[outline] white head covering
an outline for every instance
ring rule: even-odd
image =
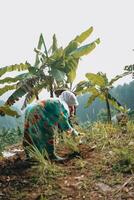
[[[64,93],[63,91],[59,97],[60,99],[66,102],[68,106],[78,106],[79,104],[76,97],[72,92],[68,91],[64,91]]]

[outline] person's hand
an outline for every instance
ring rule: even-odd
[[[76,137],[80,135],[74,128],[72,131],[73,136]]]

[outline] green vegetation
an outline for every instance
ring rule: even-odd
[[[81,46],[93,31],[93,26],[74,38],[65,48],[58,46],[55,34],[53,36],[52,45],[47,49],[44,38],[41,33],[38,44],[35,50],[36,56],[34,66],[27,62],[13,65],[0,68],[0,84],[4,84],[0,89],[0,97],[9,91],[13,91],[6,102],[0,102],[0,167],[0,185],[2,188],[2,192],[0,192],[0,198],[11,199],[43,199],[53,199],[57,200],[62,199],[89,199],[90,196],[93,199],[131,199],[134,195],[134,176],[134,160],[133,156],[134,152],[134,125],[132,119],[134,115],[133,111],[134,107],[133,101],[134,97],[134,82],[113,88],[113,83],[119,79],[130,74],[129,70],[117,76],[109,81],[105,73],[99,72],[97,74],[91,73],[86,74],[87,80],[82,81],[76,85],[75,90],[72,89],[72,85],[76,77],[76,73],[80,59],[85,55],[89,54],[100,42],[99,38],[88,44]],[[77,114],[79,121],[86,122],[82,124],[73,123],[73,125],[80,134],[77,138],[72,138],[68,136],[56,136],[56,145],[58,154],[65,158],[68,154],[68,159],[63,163],[54,163],[49,160],[46,152],[40,153],[38,149],[34,146],[30,146],[29,151],[32,161],[27,160],[22,146],[23,130],[23,115],[21,119],[12,118],[12,121],[10,117],[19,117],[19,111],[11,105],[17,102],[20,98],[25,97],[22,110],[35,99],[38,100],[40,92],[45,89],[50,93],[50,97],[53,97],[54,89],[66,87],[75,92],[83,95],[78,97],[80,105],[78,108]],[[111,117],[119,111],[127,112],[128,107],[132,109],[128,112],[130,121],[122,128],[121,124],[111,124]],[[7,158],[3,157],[3,150],[11,152],[15,150],[15,148],[22,149],[11,157]],[[3,77],[8,72],[14,71],[24,72],[14,77]],[[105,104],[98,100],[104,100]]]
[[[84,94],[78,97],[79,105],[77,109],[77,114],[78,118],[81,123],[85,123],[87,121],[93,122],[94,121],[101,120],[101,121],[105,120],[105,121],[107,120],[106,107],[105,103],[97,98],[95,100],[89,107],[85,108],[84,105],[86,105],[86,104],[91,94],[86,93],[88,94]],[[120,85],[111,89],[110,94],[114,97],[121,103],[123,107],[130,108],[129,117],[131,120],[134,119],[134,114],[133,109],[134,111],[134,105],[133,101],[134,97],[134,81],[132,81],[128,84]],[[111,115],[113,116],[117,111],[113,108],[115,107],[110,106],[111,108]]]
[[[18,127],[19,128],[5,129],[7,128],[0,129],[0,152],[1,152],[6,148],[9,146],[14,145],[15,145],[21,142],[23,135],[23,131]]]
[[[80,200],[85,196],[85,199],[94,194],[97,197],[103,199],[115,199],[130,197],[133,192],[133,186],[134,160],[133,156],[134,150],[134,124],[130,121],[127,126],[127,133],[123,134],[119,126],[106,123],[97,122],[86,128],[77,127],[80,131],[85,133],[86,137],[86,143],[77,146],[81,157],[73,159],[63,164],[53,163],[44,159],[43,155],[39,153],[37,149],[33,148],[30,150],[32,155],[37,162],[33,162],[31,167],[25,168],[21,162],[21,170],[19,172],[20,166],[12,169],[13,161],[9,162],[7,167],[2,169],[3,176],[1,178],[5,177],[5,183],[3,179],[3,186],[6,185],[7,176],[11,185],[6,194],[6,198],[27,199],[30,197],[32,199],[63,199],[74,198],[79,195]],[[73,143],[71,140],[71,149],[70,147],[70,143],[64,142],[59,137],[57,149],[62,156],[74,150],[73,147]],[[10,174],[15,173],[14,179],[10,178]],[[17,134],[15,134],[13,143],[17,138]],[[17,165],[17,161],[15,161]]]
[[[90,106],[96,98],[100,98],[99,99],[106,102],[106,106],[107,112],[108,122],[112,121],[111,120],[111,117],[110,104],[118,110],[123,111],[126,109],[122,107],[121,103],[118,102],[110,93],[110,91],[113,87],[113,83],[119,79],[125,76],[130,74],[130,72],[124,72],[123,74],[119,75],[118,75],[110,81],[108,81],[107,75],[101,72],[96,73],[98,74],[88,73],[85,75],[88,80],[89,81],[81,81],[81,82],[77,84],[75,92],[78,94],[88,93],[92,94],[89,98],[86,104],[86,107]]]
[[[8,84],[1,88],[0,89],[0,95],[4,94],[10,90],[15,90],[7,100],[5,105],[11,106],[22,97],[26,95],[22,108],[24,108],[35,99],[39,99],[39,94],[43,89],[47,89],[47,91],[50,91],[50,96],[53,97],[53,90],[59,87],[66,86],[71,88],[73,82],[76,76],[76,71],[78,67],[79,61],[81,57],[90,53],[100,42],[99,38],[92,42],[88,44],[81,46],[81,45],[90,35],[93,31],[93,27],[91,27],[70,41],[68,45],[64,48],[57,45],[57,39],[54,33],[52,45],[47,49],[44,38],[42,34],[40,35],[38,44],[35,50],[36,56],[35,63],[36,64],[32,65],[28,63],[8,66],[6,67],[0,68],[0,76],[4,76],[6,72],[16,71],[26,71],[26,72],[15,77],[11,78],[12,77],[7,77],[0,80],[0,84]],[[7,112],[1,108],[2,112],[5,112],[10,115],[14,116],[16,113]]]

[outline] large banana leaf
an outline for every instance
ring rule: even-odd
[[[119,79],[124,77],[132,73],[133,72],[125,72],[121,74],[116,76],[112,79],[111,80],[109,83],[109,85],[111,85],[116,81]]]
[[[58,48],[56,35],[54,33],[53,38],[52,49],[52,53],[54,53]]]
[[[88,87],[88,83],[90,82],[83,80],[85,81],[80,81],[75,87],[75,88],[74,92],[78,95],[82,94],[84,91],[84,89]]]
[[[30,77],[30,74],[28,73],[24,73],[22,74],[21,74],[15,77],[7,77],[3,79],[0,80],[0,84],[9,83],[13,83],[24,79]]]
[[[2,95],[10,90],[12,90],[16,89],[16,84],[12,85],[5,85],[4,87],[0,88],[0,96],[2,96]]]
[[[7,102],[5,102],[9,105],[12,105],[22,97],[27,94],[30,93],[36,94],[35,93],[36,90],[38,93],[39,88],[37,87],[40,87],[40,84],[44,84],[42,85],[46,84],[46,86],[48,85],[50,80],[49,79],[49,75],[48,77],[46,76],[42,77],[38,76],[37,78],[37,76],[33,76],[32,78],[24,80],[18,84],[17,88],[7,100]]]
[[[19,98],[23,97],[28,91],[25,89],[21,87],[17,89],[16,89],[7,100],[6,104],[9,105],[13,105],[17,100],[18,102]]]
[[[110,104],[111,105],[116,109],[120,111],[123,111],[125,109],[123,107],[118,100],[113,97],[109,92],[108,94],[108,100]],[[103,101],[106,101],[106,99],[104,95],[102,93],[100,96],[99,94],[99,99]]]
[[[104,87],[106,83],[105,82],[105,78],[102,76],[98,74],[90,73],[86,73],[86,75],[85,75],[88,80],[92,82],[91,83],[94,85],[97,85],[103,87]]]
[[[64,82],[66,77],[66,73],[65,72],[54,68],[55,69],[52,68],[50,73],[55,80],[59,82]]]
[[[91,27],[85,31],[78,36],[75,36],[77,37],[73,40],[79,43],[81,43],[87,39],[93,31],[93,27]]]
[[[26,108],[26,106],[34,101],[36,97],[35,94],[39,93],[38,94],[43,90],[41,89],[45,89],[47,87],[47,83],[45,82],[40,84],[39,85],[32,90],[33,91],[28,92],[25,98],[23,105],[21,109],[24,110],[22,109]]]
[[[22,97],[30,91],[32,91],[32,87],[33,83],[32,81],[34,81],[34,85],[35,83],[34,79],[29,79],[31,80],[24,81],[24,83],[22,82],[18,85],[21,85],[13,92],[9,98],[8,98],[6,103],[9,105],[12,105]]]
[[[67,58],[69,59],[67,61],[66,59],[65,71],[67,74],[68,79],[67,82],[71,82],[71,84],[74,80],[76,76],[76,72],[78,65],[79,59],[76,58],[72,56],[71,56]]]
[[[64,50],[64,54],[67,56],[68,55],[72,52],[77,49],[78,45],[78,41],[77,43],[74,39],[73,42],[72,40]]]
[[[93,30],[93,27],[91,27],[85,31],[78,36],[77,36],[71,41],[69,43],[65,49],[64,50],[65,55],[69,55],[69,54],[77,49],[80,43],[81,43],[89,37]]]
[[[19,117],[20,116],[17,111],[16,111],[12,109],[8,106],[6,105],[2,105],[4,106],[0,106],[0,115],[3,115],[1,116],[6,115],[14,117],[15,115],[15,117]]]
[[[100,94],[99,93],[95,95],[94,94],[90,96],[85,106],[85,108],[89,107],[95,100]]]
[[[25,64],[21,63],[22,64],[17,64],[9,66],[8,66],[1,68],[0,69],[0,76],[1,76],[7,72],[18,71],[23,71],[28,69],[31,65],[30,64],[26,62]]]
[[[100,39],[98,37],[98,39],[91,43],[78,48],[70,53],[70,55],[74,56],[75,58],[79,58],[90,53],[94,48],[95,50],[96,45],[100,43]]]
[[[108,94],[108,100],[110,104],[118,110],[123,111],[121,110],[125,110],[124,109],[120,102],[109,93]]]
[[[100,93],[94,86],[90,86],[90,87],[86,89],[86,92],[92,93],[94,96],[98,96]]]
[[[35,100],[36,96],[32,93],[30,91],[26,96],[22,107],[21,108],[22,111],[25,107],[26,109],[27,104],[31,103]]]
[[[56,50],[55,51],[52,55],[52,56],[49,57],[47,61],[47,65],[51,67],[49,68],[52,68],[59,69],[59,70],[64,68],[65,66],[65,61],[63,57],[63,48],[62,47]]]
[[[45,50],[46,57],[48,57],[48,54],[45,42],[42,34],[40,34],[39,41],[38,42],[37,49],[41,50],[42,46],[44,47],[44,52]],[[35,64],[34,65],[35,67],[38,66],[39,62],[40,63],[38,52],[36,53]]]
[[[67,82],[68,81],[70,83],[72,83],[76,76],[76,69],[70,69],[72,70],[68,73],[67,77],[68,76]]]

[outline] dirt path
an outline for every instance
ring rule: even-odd
[[[113,174],[110,167],[108,163],[104,165],[103,155],[94,148],[92,148],[87,145],[80,145],[81,158],[75,158],[68,161],[63,164],[55,164],[58,168],[58,172],[54,174],[45,174],[45,179],[42,180],[38,173],[38,167],[28,162],[24,161],[24,155],[23,151],[9,159],[0,159],[0,199],[5,200],[44,200],[57,200],[61,199],[68,200],[83,200],[81,199],[90,200],[112,200],[116,199],[119,200],[123,199],[130,200],[134,199],[134,181],[131,175],[125,175],[118,177],[117,174]],[[62,148],[62,151],[59,150],[60,154],[62,155],[67,153],[67,149]],[[117,178],[123,179],[120,181],[116,181]],[[122,180],[122,184],[116,182],[121,182]],[[127,183],[124,186],[123,183]]]

